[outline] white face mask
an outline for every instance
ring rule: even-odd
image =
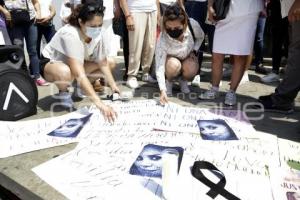
[[[94,39],[98,37],[101,33],[101,28],[103,27],[86,27],[86,35],[91,38]]]

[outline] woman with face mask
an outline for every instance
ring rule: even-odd
[[[177,78],[182,92],[186,94],[190,92],[187,82],[193,80],[198,71],[199,67],[197,57],[198,50],[204,38],[204,34],[199,24],[194,19],[188,19],[188,17],[183,8],[177,3],[175,3],[167,7],[163,15],[162,30],[158,40],[155,54],[156,68],[156,74],[160,90],[160,101],[162,105],[168,102],[168,96],[172,96],[172,81]],[[188,29],[188,20],[189,20],[192,30]],[[195,35],[193,37],[192,31]]]
[[[67,21],[70,22],[59,30],[52,39],[50,43],[45,47],[42,53],[44,58],[42,64],[43,76],[50,82],[54,82],[59,89],[59,93],[56,98],[60,99],[62,107],[73,108],[73,102],[71,98],[71,94],[68,92],[68,88],[75,78],[80,87],[91,100],[101,111],[107,120],[112,121],[116,118],[116,113],[113,108],[103,103],[95,92],[91,83],[92,82],[100,78],[100,72],[104,75],[112,91],[119,93],[120,91],[115,82],[111,70],[109,60],[105,52],[105,42],[102,37],[101,28],[103,21],[105,7],[103,5],[91,0],[84,4],[78,5]]]

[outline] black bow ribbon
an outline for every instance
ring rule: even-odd
[[[208,162],[204,161],[196,161],[193,166],[192,169],[192,175],[198,180],[203,183],[211,189],[206,193],[206,194],[212,198],[213,199],[215,199],[219,194],[225,198],[229,200],[240,200],[239,198],[229,192],[225,189],[226,181],[224,174],[212,164]],[[201,170],[203,170],[204,169],[211,171],[215,176],[219,177],[219,182],[216,184],[205,177]]]

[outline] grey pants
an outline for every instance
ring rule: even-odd
[[[291,24],[290,35],[290,43],[288,57],[288,63],[285,76],[283,80],[278,86],[275,90],[275,92],[272,96],[273,103],[278,106],[285,107],[290,107],[292,106],[297,95],[300,90],[300,21],[298,21]]]

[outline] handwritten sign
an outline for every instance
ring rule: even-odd
[[[233,130],[239,138],[246,138],[251,137],[249,138],[257,137],[255,134],[255,130],[251,124],[248,121],[242,111],[236,111],[226,110],[222,111],[206,109],[198,108],[184,107],[176,105],[166,105],[163,110],[161,118],[159,118],[155,128],[160,130],[171,131],[185,132],[192,133],[199,133],[199,128],[196,120],[218,120],[220,119],[225,121]]]
[[[57,146],[63,145],[75,142],[78,140],[66,138],[61,138],[49,136],[47,134],[61,125],[71,118],[80,118],[86,115],[79,112],[76,112],[58,117],[35,120],[30,121],[18,122],[0,122],[1,131],[0,138],[2,145],[0,145],[0,158],[16,155],[28,152],[42,149]]]

